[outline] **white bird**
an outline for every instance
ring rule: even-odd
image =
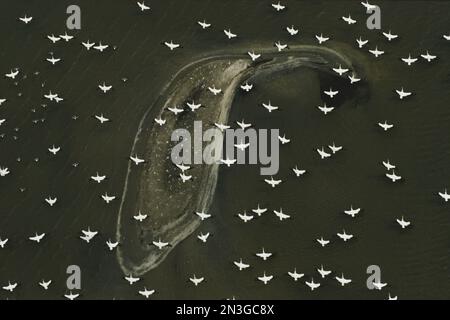
[[[435,59],[437,58],[437,56],[429,54],[428,50],[427,52],[426,50],[426,54],[421,54],[421,57],[428,61],[429,62],[430,62]]]
[[[323,106],[318,106],[318,109],[326,115],[334,110],[334,107],[328,107],[326,103],[325,102]]]
[[[279,211],[275,210],[273,210],[273,211],[278,218],[279,218],[281,222],[282,221],[285,219],[289,219],[291,216],[287,214],[284,214],[282,209],[281,207]]]
[[[395,171],[392,171],[392,173],[386,173],[386,177],[390,179],[391,181],[395,183],[396,182],[402,179],[402,177],[398,175],[395,174]]]
[[[330,243],[330,240],[326,240],[322,238],[324,237],[319,238],[321,239],[316,239],[317,242],[323,247],[324,247]]]
[[[267,283],[273,279],[273,275],[266,275],[266,273],[264,270],[263,276],[258,276],[257,279],[261,281],[266,285],[267,285]]]
[[[137,4],[139,7],[141,11],[151,10],[150,9],[150,7],[146,5],[144,1],[140,2],[137,2]]]
[[[201,221],[203,221],[211,217],[211,214],[208,214],[203,211],[199,212],[195,212],[196,215],[200,217]]]
[[[169,246],[169,242],[165,242],[161,241],[161,239],[157,240],[159,241],[154,241],[152,242],[154,246],[155,245],[159,250],[161,250],[166,247]]]
[[[84,235],[91,239],[93,239],[98,233],[98,231],[94,231],[90,230],[90,228],[89,226],[87,230],[81,230],[81,231],[83,234]]]
[[[49,197],[44,200],[52,207],[57,201],[57,198],[56,197],[52,198],[53,197]]]
[[[118,246],[119,242],[118,241],[114,242],[110,242],[112,241],[108,239],[108,241],[106,241],[106,244],[111,252],[113,250]]]
[[[328,275],[331,274],[331,270],[324,270],[324,268],[322,264],[321,267],[317,269],[318,273],[320,274],[322,278],[324,278]]]
[[[278,136],[279,141],[284,145],[285,144],[289,143],[290,141],[290,139],[286,138],[286,136],[284,135],[282,136]]]
[[[191,178],[192,180],[192,175],[187,175],[183,173],[185,172],[183,172],[179,174],[180,178],[181,178],[183,183],[184,183],[190,180]]]
[[[9,174],[10,172],[8,168],[6,167],[0,167],[0,177],[3,177]]]
[[[99,44],[95,46],[93,46],[93,48],[101,52],[102,52],[108,48],[109,46],[110,45],[105,45],[100,42],[99,43]]]
[[[282,44],[280,43],[282,42],[278,41],[273,45],[277,48],[278,52],[280,52],[288,47],[288,45],[286,44]]]
[[[261,258],[265,261],[266,260],[272,256],[272,253],[268,252],[267,251],[266,253],[264,248],[262,248],[262,252],[256,253],[256,257],[257,256]]]
[[[197,236],[198,239],[204,243],[206,243],[206,242],[210,235],[209,231],[208,233],[205,234],[201,233],[198,235]]]
[[[274,4],[276,3],[272,3],[272,6],[277,12],[282,10],[285,9],[285,5],[281,5],[281,4],[279,1],[278,3]]]
[[[179,113],[183,112],[184,110],[183,108],[179,108],[176,106],[174,107],[168,107],[168,110],[175,114],[176,116]]]
[[[325,159],[331,157],[331,154],[324,151],[324,150],[323,146],[322,149],[316,149],[316,150],[319,154],[321,158],[321,159]]]
[[[341,146],[336,146],[334,142],[333,143],[333,144],[328,146],[333,153],[334,154],[342,150],[344,148]]]
[[[344,229],[342,233],[337,233],[337,236],[343,240],[345,242],[353,238],[353,235],[351,234],[347,234],[345,230]]]
[[[204,277],[197,278],[195,274],[194,274],[192,278],[189,278],[190,281],[196,286],[197,286],[202,282],[204,281]]]
[[[223,30],[225,34],[228,38],[228,39],[232,39],[238,36],[237,35],[237,34],[232,33],[230,29],[226,30]]]
[[[324,91],[324,94],[328,95],[331,99],[332,98],[340,92],[337,90],[333,91],[331,87],[328,91]]]
[[[67,34],[67,32],[65,32],[64,35],[59,35],[61,36],[59,37],[67,42],[74,38],[73,36]]]
[[[45,95],[43,96],[51,101],[58,97],[58,94],[53,94],[50,90],[48,94],[43,94]]]
[[[112,85],[106,85],[104,81],[101,85],[98,85],[98,87],[103,93],[107,93],[111,88],[112,90]]]
[[[115,197],[117,196],[109,196],[107,192],[105,192],[105,194],[101,196],[104,201],[108,204],[117,198]]]
[[[90,178],[92,178],[90,179],[98,183],[100,183],[106,179],[106,175],[102,175],[102,176],[97,172],[95,176],[91,176]]]
[[[349,17],[342,16],[342,19],[346,22],[348,23],[346,24],[352,25],[350,24],[355,24],[357,21],[351,18],[351,15],[347,16]]]
[[[111,120],[108,118],[104,117],[103,112],[100,116],[96,115],[95,116],[96,119],[102,124],[106,122],[108,122]]]
[[[386,37],[388,41],[390,41],[397,38],[398,36],[399,35],[392,34],[390,30],[389,31],[388,33],[382,32],[382,34]]]
[[[302,273],[298,273],[295,267],[293,272],[288,272],[289,277],[290,275],[294,280],[295,281],[299,281],[297,280],[301,278],[305,275]]]
[[[209,28],[211,25],[212,24],[208,23],[204,20],[202,21],[197,21],[197,22],[202,28],[203,29]]]
[[[47,281],[43,280],[40,283],[39,281],[39,285],[43,288],[45,289],[43,290],[48,290],[49,287],[52,282],[52,280]]]
[[[236,265],[238,267],[239,271],[241,271],[245,269],[250,267],[250,265],[243,262],[242,258],[238,261],[233,261],[234,265]]]
[[[236,144],[233,145],[238,149],[238,150],[243,151],[249,147],[250,145],[250,143],[244,143],[241,141],[240,143]]]
[[[6,244],[9,240],[8,238],[2,239],[0,237],[0,247],[3,249],[4,248]]]
[[[78,292],[77,294],[72,293],[72,291],[70,291],[69,294],[66,294],[63,296],[70,300],[73,300],[79,297],[79,296]]]
[[[392,124],[388,124],[386,120],[384,123],[378,123],[379,126],[383,129],[385,130],[383,131],[388,131],[388,130],[393,128],[395,126]]]
[[[351,283],[352,280],[350,279],[346,279],[343,274],[342,272],[341,277],[336,276],[335,279],[342,285],[340,286],[345,286],[347,284]]]
[[[55,147],[55,145],[52,145],[52,147],[48,148],[48,151],[54,155],[55,155],[59,152],[61,148],[59,147]]]
[[[0,126],[7,121],[6,120],[6,119],[0,119]]]
[[[4,98],[0,98],[0,106],[5,102],[8,100]]]
[[[219,88],[220,89],[215,88],[214,84],[212,87],[208,87],[208,90],[215,95],[219,94],[223,91]]]
[[[379,50],[377,47],[376,45],[376,48],[368,51],[371,53],[377,58],[383,54],[384,54],[384,51]]]
[[[361,209],[362,208],[358,208],[354,209],[352,205],[350,208],[350,209],[344,211],[344,213],[352,217],[353,218],[358,214],[360,213]]]
[[[438,195],[443,199],[444,199],[445,202],[448,202],[450,199],[450,195],[447,191],[447,189],[445,189],[444,192],[438,192]]]
[[[144,163],[145,161],[145,160],[140,158],[136,155],[132,156],[130,156],[130,160],[131,160],[136,164],[134,165],[139,165],[140,163]]]
[[[190,169],[190,166],[189,166],[182,164],[175,164],[182,172],[186,171]]]
[[[272,175],[271,178],[272,179],[265,179],[263,180],[274,188],[282,182],[282,180],[277,180],[273,179]]]
[[[241,129],[244,130],[252,126],[253,125],[249,123],[245,123],[244,118],[241,122],[237,121],[236,122]]]
[[[332,70],[341,76],[350,70],[346,68],[342,68],[342,67],[340,64],[338,68],[332,68]]]
[[[227,159],[220,159],[220,163],[224,164],[228,167],[229,167],[237,162],[237,159],[231,159],[225,158]]]
[[[54,65],[61,60],[60,58],[56,58],[53,56],[50,58],[46,58],[46,61],[50,62],[53,66]]]
[[[395,90],[397,94],[398,94],[400,99],[402,99],[411,95],[413,93],[409,92],[405,92],[402,86],[401,90]]]
[[[31,237],[28,238],[29,240],[34,241],[38,243],[40,243],[40,241],[44,238],[45,234],[46,233],[39,234],[39,236],[36,232],[35,235]]]
[[[89,49],[95,45],[95,43],[94,42],[90,42],[89,40],[85,42],[81,42],[84,47],[88,50],[91,50]]]
[[[128,281],[129,284],[132,285],[140,280],[140,278],[138,277],[134,277],[130,274],[129,276],[125,276],[124,278],[127,282]]]
[[[154,291],[156,290],[149,290],[145,287],[144,286],[144,290],[142,290],[138,291],[139,294],[143,296],[147,299],[156,292]]]
[[[241,89],[247,92],[248,92],[253,88],[253,84],[249,84],[247,81],[246,83],[240,86]]]
[[[201,107],[202,105],[199,103],[196,104],[193,100],[192,102],[188,102],[186,103],[187,105],[191,110],[193,112]]]
[[[359,48],[361,48],[369,42],[368,40],[363,40],[360,36],[357,40],[356,38],[357,45],[358,43]]]
[[[11,284],[11,282],[9,281],[7,286],[3,286],[2,289],[8,291],[13,292],[15,288],[16,288],[18,284],[16,283]]]
[[[362,78],[358,78],[353,74],[347,77],[350,79],[350,83],[353,84],[360,81],[361,79]]]
[[[266,104],[267,103],[262,103],[262,106],[268,110],[269,112],[269,113],[273,111],[278,109],[280,107],[276,106],[273,106],[270,101]]]
[[[388,171],[389,171],[396,168],[396,166],[390,163],[390,160],[385,160],[387,161],[383,161],[382,163]]]
[[[401,58],[402,61],[406,63],[407,63],[408,66],[410,66],[410,65],[418,60],[417,58],[412,58],[410,54],[409,54],[407,58]]]
[[[259,57],[260,59],[261,54],[255,54],[255,53],[253,50],[252,52],[248,51],[248,55],[251,57],[252,61],[256,61]]]
[[[159,118],[155,118],[154,120],[158,125],[162,126],[166,123],[166,119],[162,119],[160,116]]]
[[[27,24],[32,21],[33,17],[32,16],[28,17],[25,13],[24,17],[19,17],[19,20],[25,23],[26,24]]]
[[[329,40],[331,38],[327,37],[324,37],[323,34],[319,34],[321,35],[315,35],[316,38],[319,43],[320,44],[321,44]]]
[[[260,216],[267,211],[267,208],[260,208],[260,205],[258,204],[256,209],[252,209],[252,211],[258,215],[259,216]]]
[[[319,286],[320,288],[320,283],[315,283],[313,279],[313,278],[310,279],[312,280],[308,282],[307,280],[305,283],[311,290],[312,291],[318,288]]]
[[[173,50],[180,47],[180,44],[173,43],[172,39],[170,42],[165,41],[164,44],[165,45],[172,51]]]
[[[11,70],[9,73],[5,74],[5,77],[12,79],[16,79],[14,78],[19,74],[19,70],[17,69],[13,70],[15,71]]]
[[[450,41],[450,33],[449,35],[445,35],[444,33],[443,37],[445,40]]]
[[[293,25],[290,27],[286,27],[287,32],[292,36],[297,35],[299,31],[298,29],[295,29]]]
[[[372,282],[373,286],[378,290],[383,290],[381,289],[387,285],[387,283],[381,283],[379,279],[378,281],[376,281]]]
[[[376,8],[376,6],[369,3],[368,0],[365,1],[367,2],[361,2],[361,4],[365,7],[367,11],[370,11]]]
[[[231,126],[220,123],[214,123],[215,126],[223,132],[223,131],[228,129],[232,127]]]
[[[294,173],[297,177],[301,177],[300,176],[305,174],[306,172],[306,170],[302,169],[298,169],[298,167],[296,166],[292,169]]]
[[[60,40],[60,37],[54,36],[54,34],[50,34],[52,35],[47,35],[47,38],[53,43],[55,43]]]
[[[241,220],[245,221],[243,222],[245,223],[252,220],[255,217],[251,215],[248,215],[244,210],[244,213],[242,214],[238,214],[238,216]]]
[[[405,221],[403,216],[402,215],[401,219],[396,218],[398,219],[396,219],[397,222],[401,227],[403,229],[409,226],[412,223],[409,221]]]
[[[140,213],[142,212],[140,211],[139,210],[138,215],[133,216],[133,220],[134,219],[137,221],[141,222],[147,218],[149,216],[145,214]]]

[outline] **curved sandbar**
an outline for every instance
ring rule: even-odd
[[[138,154],[146,159],[146,163],[141,167],[129,166],[117,222],[117,239],[121,244],[117,251],[118,262],[125,274],[141,275],[158,266],[172,249],[181,241],[191,234],[200,225],[200,220],[193,211],[207,211],[213,199],[218,173],[218,165],[194,164],[188,174],[194,177],[189,181],[183,184],[179,176],[179,169],[174,166],[170,158],[171,150],[174,144],[171,140],[171,134],[175,129],[184,128],[192,133],[194,120],[203,120],[203,130],[212,127],[214,122],[226,123],[236,90],[246,79],[264,76],[272,73],[306,66],[332,73],[331,68],[340,65],[356,73],[354,66],[347,57],[330,48],[313,46],[298,46],[281,53],[272,50],[258,50],[263,53],[262,60],[253,63],[246,54],[226,54],[210,56],[191,63],[183,68],[176,74],[144,116],[140,124],[131,153]],[[205,106],[194,112],[187,111],[175,116],[166,107],[181,106],[192,100]],[[131,217],[139,212],[149,215],[147,219],[140,223],[136,222]],[[160,239],[171,244],[161,250],[151,243]],[[213,86],[223,89],[220,95],[214,96],[206,87]],[[161,116],[168,121],[164,126],[156,125],[153,119]]]

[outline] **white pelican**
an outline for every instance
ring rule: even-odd
[[[321,267],[317,269],[318,273],[320,274],[322,278],[324,278],[328,275],[331,274],[331,270],[324,270],[324,268],[322,264]]]
[[[341,76],[350,70],[346,68],[342,68],[342,67],[340,64],[338,68],[332,68],[332,70]]]
[[[47,35],[47,38],[53,43],[55,43],[60,40],[60,37],[54,36],[54,34],[50,34],[52,35]]]
[[[205,234],[201,233],[198,235],[197,236],[198,239],[204,243],[206,243],[206,242],[210,235],[209,231],[208,233]]]
[[[280,180],[274,180],[272,176],[271,175],[271,179],[265,179],[263,180],[274,188],[282,182],[281,178]]]
[[[208,87],[208,90],[212,93],[214,94],[212,95],[216,95],[222,92],[222,90],[220,89],[215,88],[214,84],[212,87]]]
[[[369,3],[368,0],[365,1],[367,2],[361,2],[361,4],[365,7],[367,11],[370,11],[376,8],[376,6]]]
[[[195,274],[194,274],[192,278],[189,278],[190,281],[196,286],[197,286],[202,282],[204,281],[204,277],[197,278]]]
[[[105,192],[105,194],[101,196],[104,201],[108,204],[114,200],[115,200],[116,196],[109,196],[107,192]]]
[[[196,103],[193,101],[191,102],[187,102],[186,104],[191,110],[193,112],[198,109],[202,106],[201,103]]]
[[[225,158],[227,159],[220,159],[220,163],[224,164],[228,167],[229,167],[237,162],[237,159],[231,159]]]
[[[305,275],[302,273],[298,273],[295,267],[293,272],[288,272],[288,275],[292,277],[295,280],[293,281],[298,281],[298,279],[300,279]]]
[[[164,242],[160,240],[162,239],[158,239],[158,241],[153,241],[152,244],[156,246],[159,250],[161,250],[167,246],[169,246],[169,242]]]
[[[323,146],[322,149],[316,149],[316,150],[319,154],[321,158],[321,159],[325,159],[331,157],[331,154],[324,151],[324,150]]]
[[[284,145],[285,144],[289,143],[290,141],[290,139],[286,138],[286,136],[284,135],[282,136],[278,136],[279,141]]]
[[[147,214],[142,214],[140,210],[139,209],[138,215],[134,215],[133,218],[135,220],[141,222],[145,220],[148,216]]]
[[[40,243],[40,241],[44,238],[45,234],[46,233],[39,234],[35,233],[35,235],[31,237],[27,238],[30,240],[35,242]]]
[[[10,280],[9,282],[8,280],[8,284],[7,286],[3,286],[2,289],[8,291],[13,292],[15,288],[16,288],[18,284],[16,283],[11,284]]]
[[[285,219],[289,219],[291,216],[287,214],[284,214],[282,209],[281,207],[279,211],[275,210],[273,210],[273,211],[278,218],[279,218],[281,222],[282,221]]]
[[[352,25],[350,24],[355,24],[357,21],[353,19],[352,19],[351,15],[348,15],[348,17],[342,16],[342,18],[347,24]]]
[[[350,83],[353,84],[360,81],[361,79],[362,78],[358,78],[354,75],[356,74],[353,74],[347,77],[350,79]]]
[[[255,54],[255,52],[254,51],[250,52],[249,50],[248,54],[252,60],[252,61],[256,61],[259,57],[260,59],[261,54]]]
[[[185,172],[183,172],[179,174],[180,178],[181,178],[183,183],[184,183],[190,180],[191,178],[192,180],[192,175],[187,175],[183,173]]]
[[[53,66],[54,65],[61,60],[60,58],[56,58],[52,55],[50,58],[46,58],[46,61],[50,62]]]
[[[244,130],[252,126],[253,125],[249,123],[245,123],[244,120],[244,118],[241,122],[237,121],[236,122],[241,129]]]
[[[400,99],[402,99],[411,95],[413,93],[411,92],[405,92],[402,86],[401,90],[395,90],[397,94],[398,94]]]
[[[225,34],[228,38],[228,39],[232,39],[238,36],[237,35],[237,34],[232,33],[230,29],[226,30],[223,30]]]
[[[129,282],[130,286],[131,285],[139,281],[141,279],[137,277],[133,277],[131,274],[128,276],[123,277]]]
[[[395,171],[392,171],[392,173],[386,173],[386,177],[390,179],[391,181],[395,183],[396,182],[402,179],[402,177],[398,175],[395,174]]]
[[[160,116],[159,118],[155,118],[154,120],[158,125],[163,126],[166,122],[166,120],[161,118]]]
[[[278,40],[274,45],[277,49],[280,52],[288,47],[288,45],[286,44],[281,44],[280,40],[279,42]]]
[[[64,35],[59,35],[61,36],[59,37],[67,42],[74,38],[73,36],[67,34],[67,32],[65,32]]]
[[[376,48],[368,51],[371,53],[377,58],[383,54],[384,54],[384,51],[379,50],[377,47],[376,45]]]
[[[79,297],[79,296],[78,292],[77,294],[72,293],[72,291],[70,291],[69,294],[66,294],[63,296],[70,300],[73,300]]]
[[[344,229],[342,233],[337,233],[337,236],[343,240],[345,242],[353,238],[353,235],[351,234],[347,234],[345,230]]]
[[[98,171],[95,176],[91,176],[90,178],[92,178],[90,179],[98,183],[100,183],[106,179],[106,175],[99,175]]]
[[[228,129],[232,127],[231,126],[219,123],[214,123],[215,126],[223,132],[223,131]]]
[[[255,217],[251,215],[248,215],[245,210],[243,214],[238,214],[238,217],[245,223],[252,220]]]
[[[112,90],[112,85],[106,85],[104,81],[102,84],[98,85],[98,88],[104,93],[108,92],[111,88]]]
[[[344,213],[352,217],[353,218],[358,214],[360,213],[361,209],[362,208],[358,208],[354,209],[352,205],[350,208],[350,209],[344,211]]]
[[[333,143],[333,144],[328,146],[333,153],[334,154],[342,150],[344,148],[341,146],[336,146],[334,142]]]
[[[258,253],[256,253],[256,257],[257,256],[264,260],[264,261],[266,260],[272,256],[272,253],[269,252],[265,252],[264,246],[262,249],[262,252]]]
[[[324,247],[330,243],[330,240],[326,240],[322,238],[324,237],[319,238],[321,239],[316,239],[317,242],[323,247]]]
[[[241,89],[247,92],[248,92],[253,88],[253,84],[249,84],[247,81],[246,83],[240,86]]]
[[[396,166],[390,163],[390,160],[385,160],[387,161],[383,161],[382,163],[388,171],[396,168]]]
[[[315,36],[319,43],[320,44],[321,44],[329,40],[329,37],[325,37],[321,34],[319,35],[317,35]]]
[[[323,106],[318,106],[318,109],[326,115],[334,110],[334,107],[328,107],[326,103],[325,102]]]
[[[357,40],[356,38],[357,45],[358,43],[359,48],[361,48],[369,42],[368,40],[363,40],[360,36]]]
[[[293,25],[290,27],[286,27],[287,32],[292,36],[297,35],[299,31],[298,29],[295,29]]]
[[[256,209],[252,209],[252,211],[258,215],[259,216],[260,216],[267,211],[267,208],[260,208],[260,205],[258,204]]]
[[[103,45],[100,41],[99,44],[95,46],[93,46],[93,48],[101,52],[102,52],[108,48],[110,46],[108,45]]]
[[[145,162],[145,160],[140,158],[136,155],[134,156],[130,156],[130,160],[131,160],[136,164],[134,165],[139,165],[141,163]]]
[[[266,104],[267,103],[262,103],[262,106],[268,110],[269,112],[269,113],[275,110],[279,109],[279,107],[277,106],[272,106],[270,101]]]
[[[0,237],[0,247],[3,249],[4,248],[6,244],[9,240],[8,238],[2,239]]]
[[[242,257],[239,261],[235,261],[232,263],[238,267],[239,271],[241,271],[245,269],[250,267],[250,265],[243,262]]]
[[[43,290],[48,290],[49,287],[52,281],[53,280],[47,280],[49,281],[41,280],[43,281],[39,282],[39,285],[43,288],[45,289]]]
[[[59,152],[61,148],[59,147],[55,147],[55,145],[52,145],[52,147],[48,148],[48,151],[54,155],[55,155]]]
[[[386,283],[381,283],[379,280],[375,282],[372,282],[373,286],[378,290],[380,290],[388,284]]]
[[[311,290],[312,291],[318,288],[319,286],[320,288],[320,283],[315,283],[313,279],[313,278],[310,279],[312,280],[308,282],[307,280],[305,283]]]
[[[57,201],[57,198],[55,197],[51,198],[53,197],[49,197],[44,200],[52,207]]]
[[[109,238],[107,242],[106,240],[106,244],[110,251],[114,250],[118,245],[119,243],[118,241],[114,242],[112,242]]]
[[[273,275],[266,275],[266,273],[264,270],[263,276],[258,276],[257,279],[261,281],[266,285],[267,285],[267,283],[273,279]]]
[[[6,167],[0,167],[0,177],[3,177],[9,174],[10,172],[8,168]]]
[[[388,131],[388,130],[393,128],[395,126],[392,124],[388,124],[386,120],[384,123],[378,123],[379,126],[383,129],[385,130],[383,131]]]
[[[211,217],[211,214],[208,214],[203,211],[199,212],[195,212],[195,214],[199,216],[201,220],[202,221],[207,219]]]
[[[306,170],[302,169],[298,169],[298,167],[296,166],[292,169],[294,173],[297,177],[301,177],[300,176],[305,174],[306,172]]]
[[[150,9],[150,7],[146,5],[144,1],[140,2],[137,2],[137,4],[139,7],[141,11],[151,10]]]
[[[398,36],[399,35],[392,34],[390,30],[389,31],[388,33],[384,32],[381,33],[386,37],[388,41],[390,41],[397,38]]]
[[[186,171],[190,169],[190,166],[189,166],[182,164],[175,164],[182,172]]]
[[[204,20],[202,21],[197,21],[197,22],[202,28],[203,29],[209,28],[211,25],[212,24],[208,23]]]
[[[324,94],[328,95],[331,99],[332,98],[340,92],[337,90],[333,91],[331,87],[328,91],[324,91]]]
[[[143,296],[147,299],[156,292],[154,291],[156,290],[149,290],[145,287],[144,286],[144,290],[142,290],[138,291],[139,294]]]
[[[418,60],[419,59],[415,58],[412,58],[410,54],[409,54],[407,58],[401,58],[402,61],[406,63],[407,63],[408,66],[412,66],[410,65]]]
[[[179,113],[183,112],[184,110],[183,108],[179,108],[176,106],[174,107],[168,107],[168,110],[175,114],[176,116]]]
[[[347,284],[351,283],[352,280],[350,279],[346,279],[343,274],[342,272],[341,277],[336,276],[335,279],[342,285],[340,286],[345,286]]]
[[[398,219],[397,217],[396,221],[401,227],[403,229],[409,226],[412,223],[409,221],[405,221],[403,216],[402,215],[401,219]]]
[[[172,51],[173,50],[180,47],[180,44],[173,43],[172,39],[170,42],[165,41],[164,44],[166,46]]]
[[[33,17],[32,16],[28,17],[25,13],[24,17],[19,17],[19,20],[25,23],[26,24],[27,24],[32,21]]]
[[[444,199],[445,202],[448,202],[450,199],[450,195],[447,191],[447,189],[445,189],[444,192],[438,192],[438,195],[443,199]]]
[[[428,50],[427,52],[426,50],[426,54],[421,54],[421,57],[429,62],[430,62],[435,59],[437,58],[437,56],[429,54]]]
[[[285,5],[281,5],[280,0],[279,2],[275,4],[276,3],[272,3],[272,6],[277,12],[282,10],[285,9]]]
[[[89,40],[85,42],[81,42],[84,47],[88,50],[91,50],[89,49],[95,45],[95,43],[94,42],[90,42]]]

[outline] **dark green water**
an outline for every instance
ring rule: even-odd
[[[66,266],[77,263],[82,269],[81,297],[85,299],[133,299],[144,285],[157,291],[153,298],[212,298],[367,299],[386,299],[389,291],[401,299],[450,299],[450,208],[436,194],[450,185],[450,110],[449,44],[441,36],[450,32],[449,3],[444,1],[414,1],[376,2],[382,9],[382,28],[401,35],[399,39],[389,44],[379,31],[366,30],[365,23],[366,14],[358,1],[285,1],[289,9],[276,15],[268,1],[147,1],[152,8],[148,14],[140,14],[134,1],[77,1],[82,11],[82,28],[69,43],[50,44],[45,35],[65,33],[66,7],[74,1],[20,1],[0,2],[0,72],[5,73],[18,66],[22,73],[17,85],[2,76],[0,80],[0,97],[9,99],[0,108],[0,117],[8,120],[0,128],[0,166],[9,166],[11,174],[0,178],[0,238],[9,238],[8,246],[0,250],[0,284],[6,285],[8,280],[20,282],[15,293],[0,292],[1,299],[42,299],[61,298],[66,291]],[[258,81],[250,94],[236,96],[230,121],[245,119],[260,128],[280,128],[293,142],[280,148],[282,186],[272,190],[263,182],[255,165],[221,169],[216,196],[211,211],[214,217],[203,223],[198,231],[213,233],[206,245],[201,244],[194,234],[179,245],[158,268],[146,274],[138,285],[131,286],[125,281],[114,254],[107,251],[104,241],[115,236],[119,201],[106,206],[99,196],[105,192],[121,196],[128,163],[127,159],[140,119],[173,74],[195,57],[210,51],[255,48],[278,40],[292,44],[315,44],[314,34],[329,34],[333,39],[325,44],[335,47],[356,46],[355,39],[361,35],[370,41],[363,54],[368,70],[368,93],[362,97],[348,97],[326,118],[315,108],[322,102],[321,90],[341,85],[307,68]],[[354,281],[343,289],[334,279],[321,280],[322,286],[312,294],[302,281],[295,283],[286,274],[294,268],[319,282],[316,270],[321,264],[339,274],[343,273]],[[274,209],[282,208],[293,217],[283,224],[271,213],[247,224],[241,222],[235,215],[255,207],[258,202]],[[366,267],[373,264],[379,265],[387,288],[377,292],[366,289]],[[381,161],[387,158],[396,164],[405,181],[399,184],[387,183]],[[320,161],[314,149],[334,141],[345,149],[329,161]],[[409,54],[417,56],[427,50],[438,56],[437,61],[429,64],[421,61],[409,67],[398,59]],[[103,53],[87,52],[79,43],[88,39],[118,46]],[[66,99],[63,103],[42,108],[43,94],[54,90]],[[77,238],[88,225],[100,232],[90,246]],[[269,100],[283,109],[270,115],[261,111],[260,103]],[[365,210],[353,220],[341,212],[352,204]],[[263,247],[275,253],[273,259],[263,262],[253,255]],[[401,102],[393,90],[402,86],[416,94]],[[172,39],[183,44],[182,49],[171,52],[159,42]],[[402,231],[394,220],[402,215],[412,221],[412,228]],[[386,134],[380,131],[376,123],[386,119],[397,126]],[[308,175],[296,180],[290,169],[297,164],[309,171]],[[265,271],[274,275],[274,280],[267,287],[255,279]],[[114,121],[100,127],[92,116],[103,112]],[[39,246],[26,239],[36,231],[48,234]],[[253,266],[239,273],[231,261],[242,258]],[[108,181],[98,185],[87,180],[98,171],[108,176]],[[104,81],[115,86],[111,94],[101,95],[96,86]],[[53,68],[44,60],[50,51],[64,60]],[[345,244],[335,237],[344,228],[356,237]],[[376,45],[387,53],[377,60],[366,52]],[[197,289],[187,279],[194,274],[207,278]],[[291,38],[284,29],[292,24],[300,28],[300,36]],[[222,31],[226,27],[239,34],[237,41],[228,41]],[[52,209],[43,202],[48,195],[56,195],[60,201]],[[349,27],[339,18],[349,13],[359,22]],[[25,26],[16,19],[26,13],[35,17],[31,24]],[[322,235],[333,241],[323,249],[313,240]],[[208,31],[201,30],[195,21],[204,18],[213,25]],[[42,278],[54,280],[46,293],[37,284]],[[47,150],[53,144],[63,147],[55,158]],[[33,124],[32,120],[46,118],[42,124]]]

